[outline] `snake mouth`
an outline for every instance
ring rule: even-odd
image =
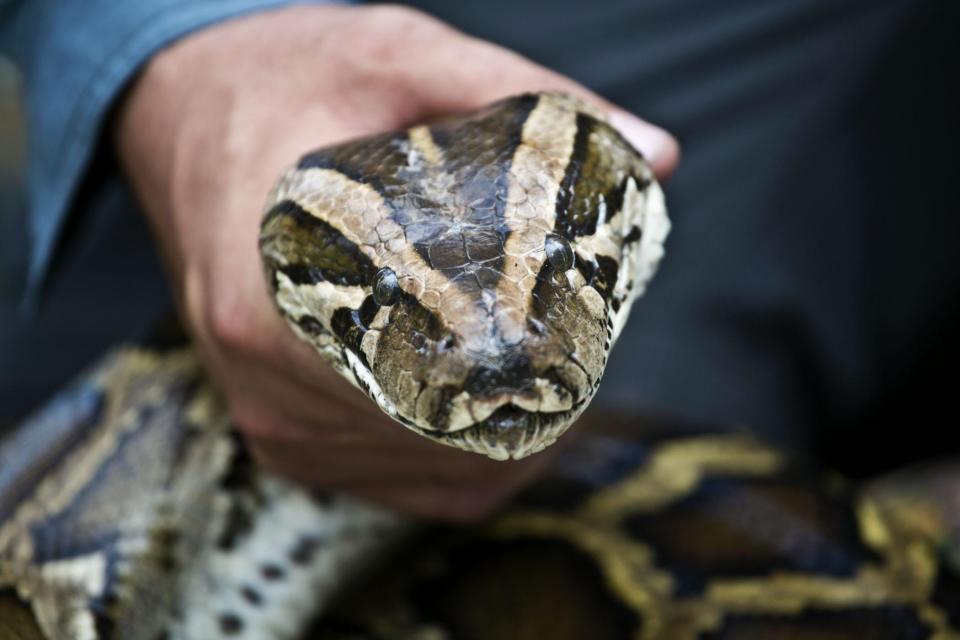
[[[496,460],[520,459],[542,450],[554,443],[570,426],[581,413],[585,403],[581,403],[568,410],[556,412],[541,412],[529,411],[511,404],[500,407],[483,420],[457,431],[449,432],[417,428],[418,432],[435,441],[464,450],[482,454]]]

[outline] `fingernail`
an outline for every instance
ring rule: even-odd
[[[656,163],[665,159],[675,144],[672,137],[665,131],[624,112],[615,111],[609,116],[610,124],[616,128],[631,144],[639,150],[650,163]]]

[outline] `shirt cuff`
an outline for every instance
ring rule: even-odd
[[[0,4],[0,45],[24,75],[28,130],[28,225],[31,246],[27,287],[27,305],[37,300],[72,201],[98,143],[105,117],[118,94],[154,52],[183,36],[211,24],[248,13],[308,2],[289,0],[152,0],[148,2],[118,2],[114,0],[25,0],[20,3]],[[332,4],[321,0],[312,4]]]

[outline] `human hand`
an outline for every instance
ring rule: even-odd
[[[232,20],[189,36],[154,56],[119,107],[113,135],[119,158],[147,214],[168,268],[182,321],[194,339],[204,363],[226,399],[230,413],[259,463],[316,490],[339,490],[417,515],[447,519],[474,519],[491,511],[549,460],[544,454],[518,462],[496,462],[434,443],[393,422],[293,335],[270,302],[257,251],[257,236],[265,197],[281,171],[306,151],[358,136],[403,127],[431,117],[477,108],[499,98],[529,90],[554,89],[581,95],[614,114],[612,121],[650,160],[661,178],[677,163],[677,145],[666,133],[613,108],[577,84],[494,45],[473,39],[423,14],[400,7],[299,6]]]

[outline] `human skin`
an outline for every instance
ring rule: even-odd
[[[316,491],[342,491],[410,514],[448,520],[473,520],[484,516],[538,472],[550,455],[538,455],[523,461],[497,462],[431,442],[392,421],[290,331],[269,298],[257,250],[257,235],[266,195],[281,172],[306,151],[365,134],[400,128],[431,117],[473,109],[510,94],[543,89],[563,90],[587,98],[613,114],[613,123],[650,159],[658,176],[664,178],[677,163],[678,147],[670,135],[619,110],[572,81],[501,48],[470,37],[422,13],[402,7],[297,6],[231,20],[188,36],[152,57],[118,107],[111,134],[119,160],[149,220],[166,265],[181,318],[257,462]]]

